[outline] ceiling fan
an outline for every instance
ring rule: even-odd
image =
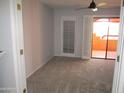
[[[96,0],[92,0],[92,1],[88,7],[83,7],[77,8],[77,10],[88,9],[90,9],[95,12],[96,11],[98,11],[98,7],[101,7],[106,5],[106,3],[104,2],[98,4],[98,6],[95,1]]]

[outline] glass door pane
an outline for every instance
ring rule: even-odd
[[[71,20],[67,21],[64,21],[63,27],[64,25],[63,31],[64,29],[63,34],[63,53],[75,54],[74,53],[74,45],[75,41],[74,43],[75,37],[75,21],[69,21]]]
[[[93,38],[92,53],[92,57],[97,58],[105,58],[106,56],[106,47],[107,41],[108,27],[109,26],[108,21],[110,21],[106,18],[98,18],[96,19],[95,20],[95,21],[93,25]]]
[[[119,18],[111,18],[109,24],[109,29],[108,40],[107,53],[107,59],[115,59],[116,57],[117,45],[119,34]]]

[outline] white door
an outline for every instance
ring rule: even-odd
[[[62,20],[62,30],[61,37],[62,35],[61,42],[62,42],[61,46],[61,50],[62,56],[74,57],[75,55],[75,37],[76,23],[75,17],[63,17]]]
[[[124,4],[122,7],[121,5],[121,11],[120,20],[121,20],[120,25],[120,29],[119,33],[120,31],[119,36],[120,34],[118,44],[117,57],[115,67],[114,80],[113,84],[113,88],[112,93],[124,93]],[[124,2],[122,3],[123,5],[124,3]]]

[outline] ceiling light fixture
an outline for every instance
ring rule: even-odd
[[[98,11],[98,8],[93,8],[92,11],[94,12]]]

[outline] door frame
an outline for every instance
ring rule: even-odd
[[[76,21],[76,17],[74,16],[62,16],[61,21],[61,56],[70,57],[75,57],[76,55],[76,42],[75,44],[76,40],[76,31],[77,33],[76,29],[77,31]],[[74,42],[74,53],[73,54],[71,53],[63,53],[63,32],[64,28],[63,30],[64,25],[63,27],[63,22],[67,20],[68,22],[68,20],[73,21],[75,21],[75,30],[74,35],[75,33]]]
[[[22,11],[22,0],[10,0],[10,2],[8,1],[10,4],[11,21],[11,29],[12,37],[13,49],[14,65],[15,77],[16,85],[16,89],[17,93],[22,93],[26,90],[27,90],[26,78],[25,67],[25,59],[23,51],[24,53],[24,43],[23,32]]]

